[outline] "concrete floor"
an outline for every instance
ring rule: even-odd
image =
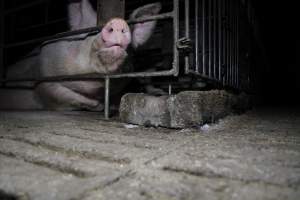
[[[24,200],[35,199],[75,199],[91,200],[98,199],[216,199],[300,199],[300,113],[295,110],[259,108],[248,112],[242,115],[230,116],[213,125],[204,126],[198,129],[185,129],[181,130],[171,129],[136,127],[114,121],[106,122],[99,113],[77,112],[0,112],[0,199],[20,199]]]

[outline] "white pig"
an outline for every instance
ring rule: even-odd
[[[136,47],[145,43],[149,38],[152,33],[155,26],[155,22],[147,22],[134,27],[132,33],[124,20],[118,18],[114,18],[105,25],[99,34],[91,36],[84,37],[80,40],[72,40],[72,37],[52,43],[49,43],[43,46],[39,55],[31,57],[20,62],[8,69],[8,78],[19,78],[42,77],[85,74],[96,73],[109,73],[126,71],[131,65],[126,61],[127,55],[126,50],[131,41],[135,41],[132,46]],[[103,98],[103,81],[67,81],[63,82],[43,82],[36,85],[34,90],[31,95],[29,91],[18,90],[14,92],[5,90],[0,91],[0,109],[42,109],[65,110],[72,110],[83,109],[100,110],[104,107],[101,102]],[[69,22],[72,30],[95,26],[95,13],[87,0],[82,0],[79,4],[73,3],[69,5]],[[134,12],[136,16],[143,17],[151,13],[155,14],[159,12],[161,5],[157,3],[138,8]],[[32,102],[22,102],[25,101],[34,101]],[[146,12],[149,8],[151,11]]]

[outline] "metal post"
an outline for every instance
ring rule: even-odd
[[[115,17],[119,17],[124,19],[125,15],[125,0],[97,0],[97,25],[99,26],[103,25],[110,19]]]
[[[198,20],[199,14],[199,9],[198,0],[195,0],[195,70],[198,74],[199,72],[199,24]]]
[[[171,82],[168,86],[168,94],[171,95],[172,93],[172,86]]]
[[[214,39],[213,44],[213,58],[214,62],[213,64],[214,68],[213,73],[214,71],[214,75],[213,76],[215,80],[217,76],[216,75],[216,69],[217,61],[216,63],[217,51],[217,45],[216,47],[217,41],[217,15],[216,11],[217,13],[217,7],[216,0],[213,0],[213,24],[214,26],[213,30],[214,28],[213,34],[214,32],[213,41]]]
[[[190,38],[189,27],[189,22],[190,24],[189,19],[189,0],[185,0],[185,36],[186,38]],[[185,73],[187,74],[189,71],[189,55],[188,53],[185,57]]]
[[[221,1],[223,0],[218,0],[218,36],[219,48],[218,48],[219,50],[218,57],[219,55],[218,60],[219,64],[218,68],[219,73],[218,80],[221,81],[222,79],[221,69],[222,65],[222,47],[223,49],[222,42],[222,6]]]
[[[212,19],[211,12],[211,6],[212,8],[211,3],[212,5],[211,0],[209,0],[208,5],[208,60],[209,58],[208,63],[209,61],[208,67],[209,65],[208,72],[210,78],[211,76],[211,56],[212,52],[210,51],[212,51],[211,46],[211,42],[212,28],[211,23],[212,25],[211,20]]]
[[[105,77],[105,119],[109,119],[109,95],[110,81],[109,77]]]
[[[206,16],[204,15],[206,15],[205,2],[207,0],[202,0],[202,72],[205,76],[206,74],[206,39],[205,35],[206,23],[206,19],[205,21]]]
[[[173,49],[174,53],[173,58],[173,65],[174,75],[177,76],[178,76],[179,72],[179,55],[178,50],[176,44],[179,38],[179,0],[173,0],[173,30],[174,36]]]
[[[4,45],[4,1],[0,1],[0,79],[4,79],[5,77],[4,60],[4,47],[3,49]],[[3,84],[0,85],[3,86]]]

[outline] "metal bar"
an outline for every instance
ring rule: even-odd
[[[195,71],[198,72],[199,72],[199,23],[198,19],[199,15],[199,7],[198,0],[195,0]]]
[[[227,0],[226,9],[227,13],[226,14],[227,22],[226,39],[226,47],[227,51],[226,58],[226,84],[229,85],[229,80],[230,64],[229,60],[230,54],[230,33],[229,14],[230,16],[229,8],[230,2],[231,1]]]
[[[205,33],[206,23],[205,16],[206,12],[204,11],[206,11],[205,6],[205,0],[202,0],[202,72],[205,76],[206,74],[206,40]]]
[[[56,34],[57,35],[43,37],[41,38],[34,39],[21,42],[14,43],[10,44],[4,45],[4,48],[10,48],[18,46],[27,45],[27,44],[43,42],[48,42],[50,41],[59,39],[70,36],[77,35],[84,33],[100,32],[101,31],[101,27],[91,27],[93,28],[89,28],[72,31],[65,32]]]
[[[173,58],[173,64],[172,62],[173,68],[169,72],[165,72],[168,74],[169,73],[174,74],[174,76],[178,76],[179,72],[179,54],[176,43],[179,39],[179,0],[173,0],[173,15],[172,13],[173,19],[173,34],[174,32],[173,40],[174,38],[173,47],[173,53],[174,51]]]
[[[222,8],[221,1],[223,0],[218,0],[218,39],[219,45],[218,62],[219,66],[218,67],[219,72],[217,73],[219,73],[218,80],[221,81],[222,77],[221,71],[222,63],[222,47],[223,49],[222,42]]]
[[[232,0],[229,5],[229,20],[230,24],[229,41],[229,53],[230,51],[229,58],[229,86],[232,86],[232,70],[233,72],[232,65],[233,48],[233,38],[232,40],[233,34],[233,20],[232,22],[233,14],[233,8],[232,10],[233,6],[233,0]]]
[[[124,19],[125,17],[125,0],[98,0],[97,3],[97,24],[99,25],[103,25],[109,20],[112,18],[118,17]]]
[[[0,82],[55,82],[72,81],[85,80],[85,81],[89,80],[89,81],[102,79],[107,77],[110,78],[119,78],[132,77],[130,78],[139,77],[147,77],[168,76],[172,76],[172,75],[176,76],[178,74],[177,73],[176,69],[172,68],[171,70],[158,71],[154,72],[135,72],[131,73],[115,74],[108,74],[110,75],[104,74],[90,74],[78,75],[60,76],[48,77],[32,78],[28,78],[8,79],[1,79]]]
[[[189,27],[190,22],[189,19],[189,0],[185,0],[185,36],[186,38],[190,38]],[[185,73],[187,74],[189,70],[189,54],[185,55]]]
[[[4,15],[6,15],[18,12],[19,11],[38,5],[45,3],[48,0],[40,0],[36,1],[29,3],[23,5],[15,8],[5,10],[4,13]]]
[[[37,43],[46,41],[59,39],[65,37],[82,34],[83,33],[101,32],[101,27],[92,27],[90,28],[83,29],[72,31],[64,32],[56,34],[56,35],[39,38],[25,41],[16,43],[8,44],[3,47],[6,48],[10,48],[18,46],[25,45],[33,43]],[[157,20],[161,20],[166,19],[173,18],[173,13],[171,12],[162,14],[159,15],[146,17],[136,20],[128,20],[128,24],[131,24],[143,22]]]
[[[217,8],[216,4],[216,0],[213,0],[213,24],[214,26],[213,31],[214,29],[213,34],[214,34],[213,39],[213,56],[214,64],[213,62],[214,70],[213,69],[214,74],[213,76],[214,78],[218,77],[216,75],[216,62],[217,64],[216,59],[217,53],[216,49],[217,51],[217,45],[216,47],[217,41],[217,18],[216,9],[217,11],[216,6]]]
[[[1,1],[0,4],[0,79],[5,78],[5,74],[4,61],[4,50],[3,46],[4,42],[4,17],[3,13],[4,9],[4,1]]]
[[[208,61],[209,59],[208,63],[209,61],[208,68],[209,66],[208,71],[209,77],[211,77],[211,63],[212,65],[211,60],[211,37],[212,33],[211,28],[211,6],[212,8],[211,4],[211,0],[209,0],[208,9]]]
[[[239,85],[239,67],[240,69],[239,60],[239,16],[240,4],[238,4],[238,10],[237,8],[238,13],[237,20],[237,62],[236,60],[237,64],[236,79],[237,81],[236,82],[238,90],[240,86]]]
[[[109,119],[109,95],[110,81],[109,77],[105,77],[105,111],[104,109],[105,113],[104,113],[105,115],[105,119]]]

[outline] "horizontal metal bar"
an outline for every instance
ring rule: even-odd
[[[97,80],[105,78],[121,78],[132,77],[130,78],[139,77],[146,77],[165,76],[169,76],[176,75],[176,70],[173,69],[169,70],[160,71],[152,72],[135,72],[131,73],[115,74],[88,74],[80,75],[60,76],[47,77],[35,78],[28,78],[8,79],[1,79],[0,82],[4,83],[7,82],[53,82],[74,81],[85,81],[89,80],[89,81],[93,80]]]
[[[25,45],[33,43],[45,42],[46,41],[59,39],[65,37],[82,34],[85,33],[100,32],[102,28],[103,27],[89,27],[91,28],[82,29],[60,33],[57,34],[52,36],[48,36],[40,38],[15,43],[9,44],[4,45],[4,48],[11,48],[13,47]],[[132,24],[137,23],[149,21],[166,19],[171,18],[173,18],[173,12],[169,12],[167,13],[166,13],[154,16],[144,17],[140,19],[136,20],[127,20],[128,24]]]
[[[18,12],[19,11],[32,7],[34,7],[34,6],[42,4],[47,2],[49,0],[39,0],[34,2],[28,3],[27,4],[14,8],[5,10],[4,13],[4,15],[6,15]]]
[[[10,48],[18,46],[20,46],[33,43],[45,42],[71,36],[76,35],[82,34],[85,33],[99,32],[101,31],[101,27],[93,27],[89,28],[83,29],[78,30],[65,32],[56,34],[57,35],[43,37],[41,38],[34,39],[21,42],[20,42],[9,44],[4,45],[4,48]]]

